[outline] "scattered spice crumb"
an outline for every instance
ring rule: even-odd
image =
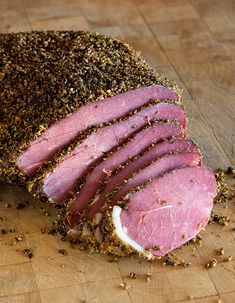
[[[216,266],[217,264],[217,259],[213,258],[215,259],[213,259],[206,264],[205,267],[208,269]]]
[[[59,253],[63,255],[67,255],[67,251],[64,249],[59,249],[58,252]]]
[[[118,262],[119,261],[118,257],[113,257],[113,258],[108,260],[108,262],[113,263]]]
[[[23,203],[19,203],[16,205],[16,209],[19,210],[24,209],[26,206],[27,205]]]
[[[11,204],[7,203],[5,205],[6,208],[11,208]]]
[[[232,260],[232,256],[228,256],[225,260],[227,262],[231,262]]]
[[[228,225],[228,224],[230,221],[229,217],[227,216],[220,215],[216,214],[215,213],[212,217],[211,221],[215,223],[215,222],[220,224],[223,225]]]
[[[33,257],[33,253],[31,249],[24,249],[24,252],[27,257],[28,255],[29,260],[30,259]]]
[[[129,274],[129,278],[132,279],[136,279],[137,277],[136,273],[132,272]]]
[[[1,229],[0,231],[2,235],[8,234],[7,233],[7,231],[5,229]]]
[[[58,232],[55,231],[57,230],[53,228],[49,230],[48,233],[50,235],[54,235]]]
[[[50,216],[50,214],[45,210],[44,209],[43,214],[46,216]]]
[[[170,259],[171,258],[167,258],[165,259],[164,260],[163,266],[164,265],[174,265],[174,260]]]
[[[184,264],[184,267],[188,267],[191,266],[191,262],[184,262],[183,266]]]
[[[10,234],[11,233],[14,233],[16,230],[13,228],[9,229]]]
[[[46,228],[41,228],[41,232],[42,234],[46,234],[47,232]]]
[[[22,236],[18,236],[14,238],[17,240],[15,241],[19,241],[18,242],[23,240]]]
[[[130,287],[130,285],[129,285],[124,282],[125,283],[120,283],[120,287],[125,290],[128,290]]]
[[[153,276],[153,275],[154,274],[150,273],[145,274],[147,275],[147,282],[150,282]]]
[[[216,251],[217,253],[217,255],[224,255],[225,251],[224,253],[224,248],[222,248],[224,247],[220,248]]]
[[[235,174],[235,168],[231,167],[228,167],[227,172],[227,174]]]
[[[192,294],[188,296],[187,299],[191,300],[195,298],[194,297]]]

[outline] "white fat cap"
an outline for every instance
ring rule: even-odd
[[[147,252],[144,248],[132,239],[127,235],[127,231],[125,227],[123,227],[121,221],[120,217],[122,209],[118,206],[114,206],[112,212],[112,219],[115,229],[116,234],[120,239],[121,241],[130,246],[137,251],[141,253],[148,259],[154,259],[154,257],[151,252]]]

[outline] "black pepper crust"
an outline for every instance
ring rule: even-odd
[[[100,34],[81,31],[75,32],[69,31],[59,32],[50,31],[42,32],[0,34],[0,181],[12,183],[23,183],[27,182],[27,177],[16,168],[15,163],[17,157],[28,145],[33,140],[45,129],[53,123],[61,119],[88,102],[108,97],[136,88],[156,84],[160,84],[175,90],[180,94],[180,90],[176,85],[161,77],[143,60],[141,56],[128,45],[117,40]]]
[[[87,208],[89,208],[93,202],[95,197],[100,193],[102,193],[103,190],[107,183],[111,180],[114,175],[135,160],[139,158],[153,147],[154,145],[168,139],[160,140],[153,142],[139,154],[138,155],[134,157],[130,157],[126,162],[119,166],[108,175],[106,179],[102,181],[100,181],[100,185],[96,193],[87,204]],[[75,189],[71,198],[69,204],[72,204],[74,199],[81,189],[90,175],[94,168],[107,158],[109,157],[118,150],[125,146],[126,142],[123,143],[125,144],[120,145],[113,151],[104,156],[101,160],[93,165],[88,171],[88,172]],[[142,129],[146,129],[154,124],[174,124],[178,125],[180,124],[176,121],[172,120],[159,120],[155,121],[153,120],[148,122],[150,123]],[[106,195],[106,204],[101,208],[104,209],[108,206],[111,201],[111,197],[122,187],[127,180],[123,180],[123,184],[119,185],[119,187],[114,188],[112,192]],[[131,141],[134,136],[134,135],[130,138]],[[150,164],[151,163],[146,163],[146,166]],[[134,176],[137,172],[136,172],[132,175]],[[87,220],[87,218],[85,218],[85,223]],[[174,139],[173,137],[172,140]]]
[[[183,109],[183,105],[181,105],[181,101],[155,100],[151,100],[149,103],[141,107],[130,112],[125,116],[100,125],[95,126],[88,129],[79,136],[79,138],[68,145],[62,148],[54,155],[53,159],[47,161],[42,165],[40,167],[35,177],[26,184],[28,191],[36,197],[40,198],[41,200],[46,201],[47,199],[42,190],[43,182],[48,174],[53,172],[57,165],[63,161],[64,156],[69,154],[77,146],[90,136],[93,133],[98,131],[106,126],[110,126],[124,121],[129,119],[144,109],[149,108],[159,103],[164,102],[170,104],[175,104],[181,106]],[[110,151],[104,154],[104,156],[99,159],[93,164],[88,168],[88,172],[78,183],[71,193],[71,194],[74,199],[76,195],[80,191],[81,187],[86,179],[88,178],[90,172],[100,163],[122,147],[129,141],[140,131],[154,124],[158,123],[165,123],[168,121],[158,120],[150,120],[146,115],[146,120],[147,126],[143,126],[142,128],[139,128],[128,137],[123,139],[124,138],[119,138],[119,145],[115,147]]]

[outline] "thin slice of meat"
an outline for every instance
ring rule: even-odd
[[[200,164],[201,160],[201,156],[199,153],[185,152],[181,152],[183,153],[168,154],[158,159],[138,172],[124,184],[122,188],[113,196],[110,199],[111,205],[114,205],[126,195],[130,191],[134,188],[140,186],[148,181],[174,169],[185,166],[195,166]]]
[[[130,111],[137,109],[146,104],[152,99],[163,100],[173,100],[178,101],[179,97],[176,91],[157,85],[155,86],[145,87],[131,91],[109,98],[102,100],[98,100],[93,103],[88,104],[80,108],[72,114],[53,124],[38,138],[33,141],[22,155],[18,158],[17,163],[20,170],[32,176],[36,173],[38,167],[45,161],[52,158],[58,150],[78,137],[80,133],[88,128],[126,115]]]
[[[159,103],[140,111],[133,116],[120,122],[100,129],[93,133],[66,156],[62,160],[52,173],[49,173],[44,180],[43,187],[43,191],[47,197],[54,201],[61,203],[70,197],[72,191],[79,181],[86,173],[89,167],[92,165],[106,153],[118,146],[118,145],[132,136],[147,124],[151,123],[150,121],[154,120],[156,124],[156,119],[176,119],[181,125],[185,125],[185,113],[182,107],[173,104],[163,103]]]
[[[159,178],[155,179],[140,190],[129,194],[127,202],[127,209],[123,210],[118,206],[113,206],[111,219],[114,229],[109,231],[110,234],[114,234],[119,241],[119,246],[128,245],[133,250],[143,255],[148,258],[155,256],[163,256],[169,252],[185,243],[197,235],[206,225],[210,216],[213,204],[213,200],[217,191],[216,181],[213,172],[207,167],[191,167],[181,168],[166,174]]]
[[[126,162],[130,159],[133,158],[150,146],[151,144],[156,143],[163,140],[174,137],[182,137],[183,135],[181,128],[176,125],[169,124],[165,123],[151,126],[135,135],[132,140],[128,142],[122,147],[117,151],[115,152],[104,161],[103,161],[97,166],[96,166],[87,179],[84,185],[79,193],[73,202],[70,206],[70,210],[74,213],[81,212],[85,209],[90,201],[94,196],[100,187],[102,182],[107,179],[112,172],[114,170],[118,167]],[[160,146],[159,151],[160,154],[161,146],[163,143],[159,143]],[[182,140],[182,142],[188,142],[186,141]],[[169,144],[172,146],[173,144]],[[188,146],[189,149],[189,143]]]
[[[106,198],[111,192],[115,190],[115,188],[119,187],[123,184],[124,180],[126,180],[132,176],[136,172],[144,167],[149,164],[157,158],[161,157],[169,153],[175,152],[187,152],[200,153],[198,146],[191,140],[177,139],[175,140],[167,140],[160,143],[156,144],[137,159],[133,161],[115,174],[109,179],[109,181],[101,192],[96,195],[94,201],[89,209],[88,215],[88,219],[93,219],[97,212],[99,212],[100,208],[104,206]],[[73,203],[71,206],[71,211],[74,212],[79,211]],[[109,169],[107,165],[104,168]],[[115,157],[115,153],[114,155],[111,157]]]

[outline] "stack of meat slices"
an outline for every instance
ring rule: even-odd
[[[193,141],[186,139],[186,115],[179,95],[171,89],[157,85],[131,91],[106,99],[93,102],[82,107],[69,116],[54,124],[32,143],[18,159],[17,164],[20,170],[33,177],[37,175],[36,189],[38,193],[47,197],[50,202],[67,204],[67,212],[66,223],[69,236],[85,242],[103,252],[110,252],[121,255],[136,252],[148,258],[162,256],[185,243],[203,229],[207,225],[216,191],[216,183],[213,173],[202,165],[200,149]],[[66,155],[56,160],[53,167],[45,171],[38,180],[37,172],[65,146],[73,143]]]

